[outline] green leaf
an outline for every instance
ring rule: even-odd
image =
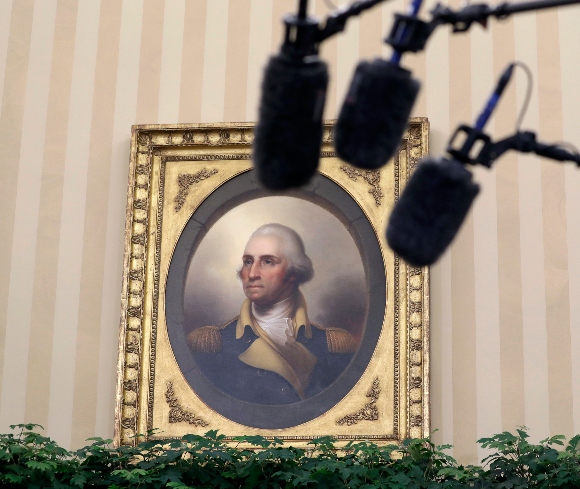
[[[111,439],[104,439],[100,437],[89,437],[91,438],[87,438],[86,441],[93,441],[100,445],[109,445],[113,443],[113,440]]]
[[[191,487],[180,482],[170,482],[166,484],[166,487],[169,487],[175,489],[191,489]]]
[[[211,430],[207,432],[206,432],[204,436],[209,439],[216,440],[218,439],[218,431],[216,430]]]
[[[516,430],[518,433],[520,438],[521,438],[524,440],[528,438],[529,436],[526,430],[528,429],[524,427],[521,427]]]
[[[0,475],[1,479],[0,480],[8,481],[9,482],[14,483],[18,483],[22,482],[26,479],[23,475],[11,474],[2,474]]]
[[[397,482],[403,486],[408,486],[411,481],[411,480],[407,475],[403,473],[399,473],[392,478],[392,481]]]
[[[28,460],[25,465],[30,468],[35,469],[42,471],[47,471],[55,468],[56,467],[56,463],[52,462],[41,462],[33,460]]]
[[[263,437],[258,435],[254,435],[252,436],[243,436],[235,437],[234,439],[241,442],[246,442],[252,445],[257,446],[264,448],[269,448],[272,444],[270,441]]]
[[[567,449],[569,447],[573,449],[577,449],[579,444],[580,444],[580,433],[569,440]]]
[[[21,424],[9,425],[11,429],[15,430],[14,429],[18,428],[22,430],[25,430],[30,431],[36,428],[40,428],[40,429],[44,430],[43,426],[42,426],[38,424],[27,423],[25,424]]]
[[[85,484],[87,481],[85,474],[81,473],[76,473],[71,479],[71,485],[77,486],[82,488]]]

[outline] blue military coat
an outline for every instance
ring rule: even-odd
[[[296,344],[291,347],[289,353],[276,347],[251,318],[251,304],[249,300],[245,301],[239,317],[221,327],[207,326],[193,331],[188,338],[188,342],[200,370],[216,387],[235,398],[247,402],[271,405],[292,403],[307,399],[319,393],[329,386],[339,377],[351,360],[356,346],[352,335],[342,328],[323,328],[308,322],[304,297],[299,293],[298,305],[293,318]]]

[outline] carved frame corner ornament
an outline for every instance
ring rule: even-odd
[[[348,166],[337,157],[333,147],[333,120],[324,123],[319,174],[328,186],[347,193],[368,221],[380,251],[379,256],[385,271],[382,286],[386,292],[381,313],[380,331],[364,371],[377,373],[366,391],[355,385],[329,409],[311,420],[281,429],[258,429],[231,420],[207,404],[182,371],[168,338],[166,288],[169,265],[181,233],[200,205],[231,181],[237,189],[238,178],[244,177],[238,201],[265,194],[252,181],[251,149],[254,127],[252,123],[183,124],[134,126],[132,133],[123,273],[122,303],[115,417],[115,444],[132,444],[156,435],[149,430],[159,427],[164,436],[179,437],[192,432],[202,434],[207,426],[220,430],[228,438],[255,433],[280,438],[289,443],[307,443],[313,438],[329,434],[344,442],[364,437],[380,443],[399,441],[404,438],[428,436],[430,428],[429,399],[429,271],[408,266],[388,249],[384,235],[387,213],[397,200],[413,169],[428,150],[428,122],[425,118],[412,119],[393,162],[378,170],[361,170]],[[194,222],[205,233],[220,216]],[[318,202],[326,195],[314,193],[311,202]],[[372,435],[366,430],[372,425]]]
[[[340,169],[347,174],[350,179],[356,182],[360,176],[371,187],[367,192],[373,196],[376,207],[380,207],[384,196],[380,186],[380,171],[376,170],[362,170],[362,171],[346,165],[342,165]]]
[[[200,417],[191,412],[184,409],[179,402],[175,394],[173,387],[173,383],[169,381],[166,388],[165,397],[167,403],[170,408],[168,415],[168,419],[169,423],[177,423],[184,422],[197,427],[206,427],[210,424]]]
[[[175,212],[179,212],[183,206],[189,193],[191,186],[196,184],[203,180],[207,179],[218,173],[218,170],[214,168],[210,169],[203,168],[194,174],[184,173],[178,175],[178,185],[179,191],[174,199],[175,207]]]
[[[380,393],[381,391],[378,377],[374,379],[370,389],[366,394],[366,397],[370,398],[370,401],[365,404],[362,408],[355,412],[347,415],[337,420],[335,424],[352,426],[362,421],[377,421],[379,418],[379,411],[376,404],[379,398]]]

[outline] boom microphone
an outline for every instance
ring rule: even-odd
[[[399,146],[421,84],[412,77],[409,71],[390,61],[376,59],[372,62],[362,61],[357,67],[351,85],[340,112],[335,128],[335,149],[340,158],[360,168],[375,169],[384,165],[393,155]]]
[[[289,15],[284,18],[286,28],[284,41],[280,53],[271,57],[265,69],[259,111],[259,120],[256,128],[253,146],[253,160],[260,182],[269,189],[280,190],[304,185],[317,171],[322,135],[322,118],[328,81],[327,65],[318,56],[319,45],[322,41],[344,29],[347,19],[385,0],[368,0],[356,1],[349,6],[331,13],[322,29],[317,18],[307,16],[307,0],[299,0],[299,10],[297,15]]]
[[[276,190],[299,186],[305,183],[313,176],[317,169],[322,135],[322,117],[328,80],[328,72],[326,64],[316,56],[315,46],[318,21],[306,15],[307,0],[300,0],[298,16],[285,16],[286,32],[280,54],[271,57],[265,69],[259,113],[253,145],[253,160],[260,181],[265,187]]]
[[[401,197],[392,211],[387,228],[387,241],[392,249],[408,263],[420,267],[434,264],[455,237],[480,189],[479,185],[472,181],[471,172],[464,167],[464,163],[471,163],[470,152],[478,140],[489,143],[489,137],[484,135],[481,131],[491,115],[513,72],[514,64],[510,64],[501,76],[495,89],[477,120],[475,129],[471,130],[462,146],[459,150],[447,149],[456,158],[452,159],[442,158],[436,159],[428,157],[422,160],[409,180]]]
[[[335,126],[335,148],[338,156],[349,163],[364,169],[376,169],[387,163],[399,146],[420,87],[420,83],[411,77],[411,73],[399,65],[402,52],[395,47],[403,41],[407,42],[409,34],[407,27],[403,25],[387,42],[391,43],[395,49],[390,61],[376,59],[372,62],[362,61],[357,67]],[[408,17],[416,18],[423,0],[413,0]]]
[[[456,235],[480,189],[479,185],[472,181],[472,175],[462,164],[455,160],[428,157],[422,160],[409,180],[401,197],[392,211],[387,228],[387,241],[392,250],[413,266],[422,267],[435,263]]]
[[[375,60],[371,63],[363,61],[358,65],[335,127],[335,146],[337,154],[344,160],[356,166],[367,169],[375,169],[387,163],[397,150],[419,90],[419,82],[411,78],[411,73],[400,67],[399,63],[403,52],[422,52],[429,37],[439,25],[452,24],[454,33],[466,32],[475,21],[485,26],[488,18],[493,17],[503,19],[514,13],[536,10],[580,3],[580,0],[540,0],[519,2],[512,5],[505,2],[493,7],[483,4],[471,3],[456,12],[439,4],[431,11],[432,19],[427,23],[417,17],[422,0],[413,0],[409,14],[395,14],[395,21],[391,31],[385,42],[393,47],[394,53],[390,61]]]
[[[426,266],[435,263],[454,238],[466,216],[472,203],[479,191],[479,185],[471,181],[471,173],[458,160],[442,158],[435,159],[427,157],[421,161],[409,181],[400,199],[393,209],[387,229],[387,240],[391,248],[406,261],[415,266]],[[493,161],[510,149],[525,153],[533,152],[537,155],[559,161],[573,161],[580,167],[580,155],[577,151],[571,152],[563,144],[547,144],[537,141],[535,133],[527,131],[520,132],[494,143],[487,137],[471,137],[481,132],[477,129],[461,126],[458,131],[466,131],[469,139],[483,141],[483,146],[479,154],[467,157],[463,163],[480,164],[490,168]],[[457,152],[464,155],[470,154],[465,146],[460,150],[447,149],[449,153]]]
[[[260,181],[265,187],[272,189],[284,189],[303,185],[313,176],[317,169],[322,135],[322,114],[328,81],[328,72],[325,63],[318,59],[300,60],[282,53],[271,58],[266,68],[262,88],[262,97],[259,112],[259,122],[256,128],[253,159]]]

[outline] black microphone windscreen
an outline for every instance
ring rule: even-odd
[[[416,98],[420,88],[419,82],[411,77],[410,72],[391,62],[376,58],[372,63],[365,61],[359,62],[336,124],[334,134],[336,152],[340,158],[358,167],[368,169],[375,169],[385,165],[398,149]]]
[[[294,59],[283,54],[279,54],[270,58],[264,75],[258,121],[253,144],[253,161],[260,181],[265,187],[276,190],[300,186],[306,183],[315,173],[319,162],[322,133],[322,117],[328,80],[327,65],[318,58],[313,56],[303,59]]]
[[[454,238],[458,231],[479,191],[479,185],[472,181],[472,173],[456,160],[427,158],[420,162],[407,184],[399,200],[392,211],[387,228],[387,241],[392,250],[410,264],[419,267],[430,265],[436,262]]]

